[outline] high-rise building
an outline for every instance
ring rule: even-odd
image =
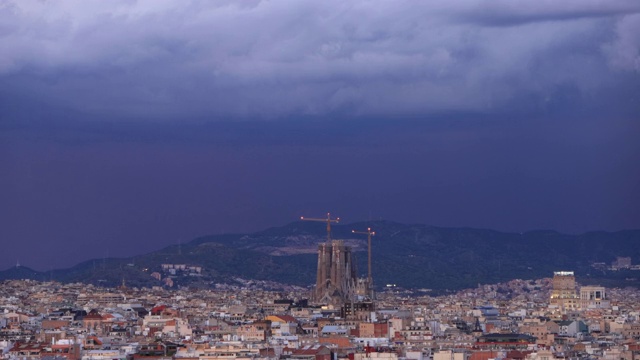
[[[550,304],[559,306],[562,310],[577,310],[579,307],[579,298],[576,289],[576,285],[574,273],[573,271],[556,271],[552,281],[552,290],[550,298]]]
[[[312,300],[318,303],[322,303],[338,305],[350,300],[354,297],[357,283],[356,266],[352,254],[351,247],[345,245],[342,240],[332,240],[318,245],[318,256],[317,279],[315,288],[312,295]]]

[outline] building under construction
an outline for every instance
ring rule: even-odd
[[[349,301],[355,297],[356,293],[357,278],[356,267],[352,254],[351,247],[345,245],[342,240],[331,240],[318,245],[318,256],[317,279],[313,295],[312,300],[318,303],[339,304]]]
[[[338,223],[340,218],[332,219],[328,213],[326,219],[317,219],[301,218],[302,220],[321,221],[327,223],[327,241],[318,245],[317,281],[311,297],[313,302],[327,304],[339,305],[364,299],[373,300],[373,295],[371,273],[371,236],[376,234],[369,229],[365,232],[354,232],[368,235],[369,255],[369,271],[367,279],[357,279],[357,268],[351,247],[344,244],[343,240],[331,240],[331,223]]]

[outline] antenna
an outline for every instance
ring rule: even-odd
[[[181,240],[179,237],[178,242],[179,242],[178,247],[178,255],[182,255],[181,248]]]

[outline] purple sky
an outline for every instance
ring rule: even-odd
[[[640,3],[636,0],[499,1],[333,1],[311,2],[289,1],[60,1],[8,1],[0,5],[0,270],[19,262],[41,270],[69,266],[87,258],[133,255],[205,234],[252,231],[331,211],[348,222],[378,218],[443,226],[472,226],[516,232],[540,228],[571,232],[640,228]]]

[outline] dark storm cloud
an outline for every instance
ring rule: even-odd
[[[543,104],[565,87],[575,89],[588,103],[602,95],[602,89],[613,84],[621,73],[638,76],[640,5],[637,1],[503,1],[417,2],[405,1],[374,2],[360,1],[346,2],[253,1],[249,2],[177,2],[147,1],[91,2],[4,1],[0,7],[0,74],[4,103],[14,96],[40,101],[45,108],[56,106],[91,116],[95,114],[147,118],[284,117],[302,115],[414,115],[453,111],[500,111],[514,100],[531,94]]]
[[[568,1],[564,2],[544,1],[481,1],[466,3],[458,8],[454,17],[483,25],[496,26],[512,26],[536,22],[577,20],[587,18],[598,18],[630,15],[640,12],[640,5],[635,0],[609,1]]]

